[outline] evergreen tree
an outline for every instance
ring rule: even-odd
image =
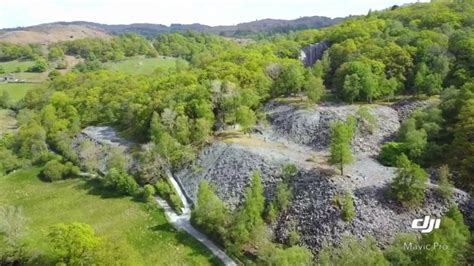
[[[342,176],[344,173],[344,165],[348,163],[352,162],[353,158],[351,147],[351,143],[353,134],[353,129],[350,124],[338,122],[331,125],[331,133],[330,156],[330,163],[337,166],[341,172]]]
[[[237,214],[233,226],[231,236],[232,236],[234,248],[241,250],[242,245],[251,240],[252,234],[256,228],[264,224],[263,217],[265,204],[264,191],[260,175],[257,171],[252,174],[252,180],[250,185],[247,189],[245,196],[245,201],[242,207]]]
[[[437,169],[439,181],[438,182],[438,192],[443,198],[448,199],[452,196],[454,187],[451,181],[451,176],[448,165],[444,165]]]
[[[460,167],[463,183],[469,190],[474,191],[474,140],[474,99],[469,99],[463,106],[458,116],[458,122],[454,129],[454,140],[452,144],[452,153],[456,159],[453,161]]]

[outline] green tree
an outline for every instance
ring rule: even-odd
[[[146,184],[143,188],[142,196],[142,200],[145,202],[152,202],[154,201],[155,189],[152,185],[148,184]]]
[[[21,208],[14,206],[0,206],[0,263],[13,264],[20,264],[25,258],[25,245],[26,221]]]
[[[12,104],[12,100],[10,95],[8,91],[6,90],[4,90],[0,96],[0,108],[6,109],[10,108]]]
[[[48,65],[47,61],[43,58],[38,58],[35,62],[33,66],[28,70],[31,72],[37,72],[39,73],[47,71]]]
[[[323,94],[326,89],[323,82],[322,78],[311,75],[306,81],[305,88],[308,99],[313,103],[318,103]]]
[[[436,242],[445,244],[449,247],[454,247],[456,248],[440,249],[431,249],[423,250],[421,256],[419,256],[418,261],[421,265],[452,265],[457,264],[462,265],[466,263],[465,255],[469,248],[470,234],[468,227],[464,223],[464,219],[461,213],[457,207],[452,207],[442,219],[439,229],[435,230],[429,234],[424,235],[420,241],[422,245],[432,245]]]
[[[298,169],[295,164],[287,164],[282,167],[282,178],[283,178],[285,182],[290,182],[298,173]]]
[[[421,204],[424,200],[427,177],[427,173],[418,165],[411,162],[405,154],[403,154],[397,158],[397,176],[393,180],[391,187],[391,191],[396,199],[402,203],[408,206],[413,206]]]
[[[161,179],[166,177],[166,172],[164,160],[161,157],[153,143],[149,143],[142,146],[142,150],[138,154],[137,173],[136,177],[139,184],[143,185],[148,183],[149,184],[153,184],[157,182],[161,177]]]
[[[57,160],[52,160],[48,162],[47,162],[42,172],[45,178],[46,178],[50,181],[57,181],[63,179],[64,174],[67,170],[65,166]]]
[[[111,188],[115,190],[116,192],[125,194],[132,195],[135,193],[138,188],[138,186],[136,182],[133,177],[129,175],[125,172],[122,172],[114,168],[111,168],[104,177],[103,180],[104,185]]]
[[[256,117],[255,114],[249,107],[245,106],[242,106],[237,109],[236,114],[236,122],[241,126],[244,131],[244,132],[248,132],[250,135],[250,131],[249,131],[256,121]]]
[[[292,192],[290,188],[287,184],[283,182],[279,182],[277,185],[276,189],[276,193],[275,197],[274,202],[275,207],[280,211],[282,211],[286,209],[289,205],[292,197],[293,196]]]
[[[49,52],[48,57],[50,61],[52,61],[64,58],[64,52],[61,47],[57,46],[53,47],[49,50]]]
[[[10,150],[5,147],[0,145],[0,158],[2,158],[0,161],[0,176],[8,173],[23,166],[23,162]]]
[[[48,238],[57,256],[61,262],[67,265],[90,265],[95,263],[97,258],[97,253],[101,245],[102,240],[97,236],[91,226],[87,224],[79,223],[65,224],[61,223],[52,226],[48,234]]]
[[[232,229],[231,236],[234,248],[240,251],[242,246],[252,239],[252,234],[256,228],[264,224],[262,216],[265,209],[265,204],[264,191],[260,175],[257,171],[252,174],[252,180],[250,185],[247,189],[245,196],[245,201],[242,207],[237,213]]]
[[[474,142],[472,141],[474,138],[474,98],[465,102],[465,103],[462,107],[458,116],[458,123],[456,123],[454,130],[454,139],[452,145],[451,144],[453,158],[456,163],[455,164],[460,168],[461,172],[462,182],[470,191],[474,191]]]
[[[300,93],[304,85],[304,78],[303,69],[302,65],[298,62],[300,64],[290,63],[284,64],[281,68],[277,77],[274,81],[273,88],[273,96],[290,96],[291,94],[295,94]]]
[[[454,188],[454,187],[451,181],[451,174],[447,165],[443,165],[437,169],[438,179],[438,186],[437,190],[438,192],[443,198],[448,199],[452,196]]]
[[[19,156],[26,158],[31,159],[35,162],[39,161],[44,155],[48,153],[48,148],[46,142],[46,133],[43,127],[39,125],[36,121],[30,121],[29,123],[24,125],[20,127],[16,136],[17,142],[19,146]]]
[[[337,166],[341,172],[341,175],[345,174],[343,170],[345,164],[352,162],[353,158],[351,147],[351,143],[353,134],[353,130],[352,126],[347,123],[336,122],[331,125],[331,133],[330,156],[330,163]]]
[[[223,202],[219,199],[215,193],[215,189],[206,181],[202,181],[199,185],[197,197],[197,201],[195,207],[192,212],[192,222],[205,231],[208,234],[214,238],[222,241],[226,231],[225,227],[227,222],[228,218],[227,210]]]
[[[359,242],[352,238],[344,238],[340,246],[336,248],[328,245],[324,246],[319,255],[319,261],[321,265],[339,265],[343,266],[356,265],[389,265],[388,261],[384,257],[382,251],[377,246],[375,240],[371,238],[367,238]]]
[[[352,194],[350,192],[346,192],[344,195],[343,201],[342,204],[342,211],[341,216],[342,214],[342,219],[347,222],[351,222],[352,221],[355,214],[355,210],[353,200]]]
[[[345,76],[344,82],[342,88],[342,97],[346,100],[352,103],[358,97],[362,87],[359,75],[353,74],[352,74],[350,75]]]

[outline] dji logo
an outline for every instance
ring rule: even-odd
[[[411,225],[411,228],[416,229],[421,229],[421,233],[430,233],[434,229],[438,229],[440,225],[441,219],[431,219],[430,216],[425,216],[424,219],[414,219]],[[421,225],[419,224],[422,223]]]

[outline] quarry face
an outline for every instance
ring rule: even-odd
[[[275,193],[276,183],[282,180],[282,166],[293,163],[300,170],[291,182],[294,198],[289,208],[281,213],[276,223],[271,226],[278,242],[284,243],[288,242],[288,233],[293,230],[298,231],[301,237],[300,242],[315,252],[319,251],[324,243],[338,243],[346,234],[361,238],[367,236],[373,236],[381,246],[389,244],[398,233],[415,232],[410,226],[413,219],[429,215],[440,217],[449,209],[450,202],[443,200],[434,192],[436,185],[429,183],[424,204],[416,209],[407,209],[386,197],[388,185],[396,173],[394,168],[381,165],[376,158],[382,144],[394,138],[399,129],[401,121],[417,108],[426,104],[405,103],[394,106],[382,105],[371,105],[367,111],[376,118],[376,128],[370,131],[358,115],[359,105],[321,105],[305,108],[285,103],[271,102],[264,107],[269,124],[251,135],[235,135],[219,137],[201,151],[195,164],[175,172],[176,176],[190,200],[195,202],[198,186],[201,180],[206,180],[215,186],[217,194],[231,210],[237,208],[244,198],[245,189],[250,182],[252,172],[257,171],[261,173],[267,200],[271,200]],[[354,162],[346,167],[344,176],[340,175],[338,170],[327,163],[330,128],[332,121],[345,121],[349,116],[354,116],[358,124],[353,141]],[[353,221],[348,223],[341,220],[341,211],[334,202],[334,198],[348,191],[352,192],[356,213]],[[453,200],[459,204],[466,217],[470,217],[474,208],[472,199],[468,194],[460,190],[455,190]]]

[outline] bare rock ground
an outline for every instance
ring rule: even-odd
[[[344,121],[350,115],[357,116],[358,106],[323,105],[307,109],[301,109],[291,105],[272,102],[265,108],[270,125],[251,136],[234,134],[230,136],[220,137],[201,152],[195,165],[179,171],[177,176],[191,200],[195,200],[198,185],[201,180],[207,180],[216,187],[218,196],[233,209],[242,202],[245,189],[250,182],[252,172],[257,170],[261,173],[267,200],[272,199],[276,182],[280,181],[282,166],[289,163],[295,164],[300,170],[292,184],[295,197],[290,207],[280,215],[278,222],[273,228],[277,239],[281,242],[287,242],[289,228],[297,229],[302,237],[301,244],[316,252],[321,249],[323,242],[338,243],[346,233],[360,238],[369,235],[374,236],[380,245],[388,244],[399,232],[417,232],[410,228],[413,219],[429,215],[440,218],[448,209],[450,202],[440,199],[435,192],[436,185],[430,183],[426,192],[427,197],[423,205],[415,209],[406,209],[386,197],[388,186],[396,173],[395,169],[381,165],[374,157],[379,151],[382,144],[396,134],[400,126],[399,112],[390,106],[371,105],[368,110],[377,119],[377,128],[371,133],[367,132],[358,118],[358,127],[353,142],[355,161],[346,167],[344,176],[339,175],[335,168],[327,164],[328,150],[331,121]],[[341,212],[334,203],[334,198],[346,191],[352,191],[356,213],[352,223],[346,223],[341,218]],[[453,201],[459,204],[466,217],[470,217],[474,207],[473,199],[465,192],[456,189]]]

